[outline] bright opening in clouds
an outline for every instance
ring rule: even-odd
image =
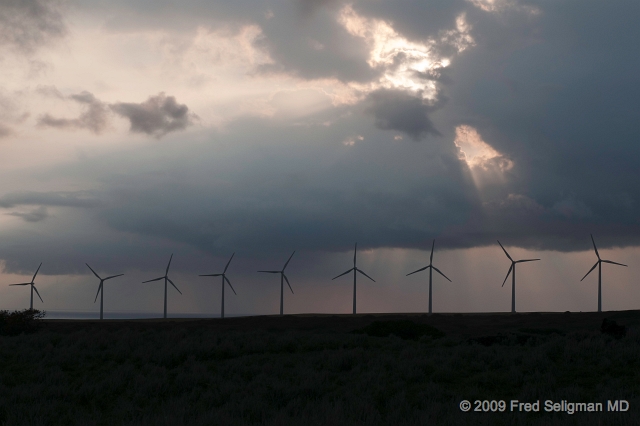
[[[353,245],[357,240],[363,268],[377,279],[359,289],[362,312],[424,310],[424,277],[404,275],[424,265],[435,238],[437,258],[454,283],[436,283],[435,311],[509,311],[509,291],[500,287],[508,266],[496,239],[519,256],[543,259],[519,271],[519,305],[524,310],[594,310],[593,284],[577,283],[595,260],[589,234],[593,234],[600,250],[630,268],[604,270],[605,309],[633,309],[640,303],[640,289],[631,282],[640,244],[638,75],[640,64],[636,44],[640,3],[573,0],[558,2],[504,0],[390,1],[166,1],[161,7],[149,1],[39,0],[0,3],[0,63],[3,73],[0,91],[0,294],[6,310],[27,306],[29,291],[4,285],[30,278],[40,262],[39,288],[48,310],[94,310],[95,283],[85,263],[106,274],[126,274],[105,293],[108,309],[162,311],[162,288],[140,282],[158,276],[172,252],[175,281],[184,295],[170,293],[169,311],[216,313],[218,286],[196,276],[219,268],[236,252],[229,274],[239,295],[228,303],[228,313],[277,313],[279,284],[253,271],[280,267],[294,249],[289,278],[297,294],[286,296],[285,312],[350,312],[350,283],[330,280],[352,262]]]

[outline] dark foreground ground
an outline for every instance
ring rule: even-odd
[[[183,320],[117,320],[109,321],[47,320],[36,334],[0,337],[0,425],[379,425],[640,425],[640,311],[602,313],[526,314],[355,315],[305,315]],[[544,412],[545,401],[603,403],[603,413]],[[505,401],[505,412],[474,412],[475,400]],[[600,331],[604,317],[626,327],[626,335],[618,338]],[[511,412],[510,400],[533,403],[540,400],[540,412]],[[607,412],[608,400],[628,400],[628,412]],[[470,413],[459,410],[462,399],[473,403]]]

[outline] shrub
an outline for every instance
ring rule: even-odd
[[[33,333],[37,331],[41,325],[41,321],[44,317],[46,313],[43,311],[32,309],[27,309],[20,311],[16,311],[10,312],[6,310],[0,311],[0,335],[18,335],[24,333]]]
[[[616,321],[605,318],[602,323],[601,328],[601,332],[609,335],[618,339],[623,338],[626,334],[626,327],[624,326],[618,325]]]

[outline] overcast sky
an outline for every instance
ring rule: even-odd
[[[169,288],[169,312],[219,314],[220,281],[196,275],[221,272],[232,253],[236,254],[227,274],[239,295],[226,291],[226,314],[272,314],[279,310],[279,278],[256,270],[280,269],[293,250],[297,250],[286,271],[296,294],[285,293],[285,313],[350,313],[353,287],[350,276],[330,279],[352,266],[353,244],[358,241],[358,265],[377,282],[358,281],[358,312],[421,312],[428,307],[428,271],[405,278],[405,274],[428,264],[432,240],[436,239],[435,265],[454,282],[434,277],[434,312],[510,311],[511,287],[501,285],[510,263],[495,241],[499,239],[514,257],[543,259],[518,266],[517,307],[520,311],[585,311],[597,308],[597,273],[579,282],[596,260],[589,235],[593,234],[602,256],[630,266],[603,266],[603,310],[638,309],[640,291],[634,270],[640,266],[640,114],[638,2],[582,0],[363,0],[348,2],[337,0],[8,0],[0,4],[0,310],[28,307],[29,287],[9,287],[5,284],[28,281],[42,261],[36,284],[45,302],[34,302],[35,309],[93,311],[98,282],[84,262],[103,275],[125,274],[105,286],[105,311],[162,311],[163,283],[140,283],[162,275],[170,255],[174,254],[170,275],[183,294]]]

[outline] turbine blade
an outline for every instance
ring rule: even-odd
[[[513,262],[509,269],[504,281],[503,280],[502,288],[506,282],[506,280],[514,267],[514,263]]]
[[[168,265],[166,269],[165,275],[168,275],[169,268],[171,263],[173,254],[171,254],[170,259]]]
[[[13,284],[9,284],[9,286],[16,286],[20,285],[19,286],[29,285],[32,283],[30,282],[28,283],[23,283]]]
[[[287,283],[292,293],[293,295],[294,293],[288,280],[285,274],[283,273],[282,275]]]
[[[223,273],[226,273],[228,267],[235,254],[235,252],[234,252],[226,265],[224,269]]]
[[[353,262],[355,268],[356,265],[356,261],[357,247],[357,243],[356,241],[354,248],[354,255]]]
[[[42,264],[41,262],[35,273],[32,279],[32,283],[34,281],[37,274]]]
[[[223,276],[223,278],[227,283],[230,287],[234,293],[234,294],[238,295],[237,294],[232,286],[230,282],[226,277],[227,276]]]
[[[281,271],[268,271],[260,270],[262,271],[258,271],[256,272],[272,273],[281,273]]]
[[[439,273],[445,278],[449,281],[452,282],[451,280],[438,269],[437,268],[432,266],[433,269]]]
[[[628,265],[623,264],[607,260],[602,260],[602,262],[618,265],[627,267]]]
[[[542,259],[524,259],[526,260],[521,260],[514,262],[516,263],[520,263],[534,261],[538,261]]]
[[[430,258],[430,264],[432,263],[433,259],[434,249],[435,243],[435,239],[434,239],[432,244],[432,248]]]
[[[356,271],[360,272],[362,274],[374,282],[375,282],[375,280],[359,269],[356,268]]]
[[[101,281],[95,298],[94,300],[94,304],[97,300],[97,298],[101,290],[102,290],[103,282]]]
[[[107,280],[117,277],[125,275],[123,274],[117,274],[119,275],[110,276],[104,279],[104,280],[102,281]]]
[[[295,253],[295,249],[294,251],[285,264],[282,270],[283,273],[286,268],[291,259]]]
[[[599,260],[601,260],[599,254],[593,237],[592,234],[590,234],[594,248],[596,254]]]
[[[209,276],[214,277],[224,275],[222,274],[205,274],[203,275],[198,275],[201,276]]]
[[[583,281],[596,267],[600,263],[600,259],[599,261],[594,264],[594,265],[585,275],[580,281]]]
[[[167,277],[166,278],[177,291],[182,295],[181,291],[177,288],[175,284]]]
[[[160,277],[155,279],[144,281],[141,283],[146,283],[150,282],[157,281],[164,279],[166,277]]]
[[[508,258],[513,262],[513,260],[506,250],[499,241],[498,239],[497,241],[505,253]]]
[[[33,286],[32,284],[33,288],[40,299],[42,303],[44,303],[36,287],[35,286],[34,284]]]
[[[101,280],[101,277],[87,264],[89,263],[85,263],[94,274],[97,277]]]
[[[405,276],[408,276],[424,270],[430,267],[432,265],[428,265],[424,267],[410,273]]]
[[[352,268],[347,271],[331,279],[333,280],[337,278],[347,274],[354,270],[356,268]]]

